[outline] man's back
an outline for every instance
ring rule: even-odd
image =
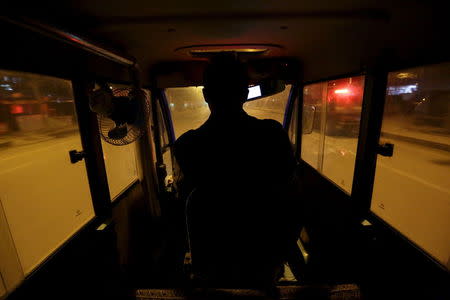
[[[296,163],[288,137],[278,122],[271,120],[259,120],[249,116],[243,111],[229,122],[211,118],[197,130],[191,130],[180,137],[175,144],[175,155],[184,177],[181,187],[187,194],[194,190],[191,196],[189,211],[193,261],[208,277],[214,277],[218,280],[241,282],[252,279],[256,282],[266,280],[282,262],[288,241],[292,240],[292,231],[295,227],[289,215],[295,208],[292,197],[287,194],[289,181],[293,175]]]

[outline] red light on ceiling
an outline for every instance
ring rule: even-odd
[[[20,114],[24,113],[24,109],[22,105],[11,105],[11,114]]]

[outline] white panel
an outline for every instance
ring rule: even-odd
[[[94,215],[84,161],[74,164],[70,162],[68,152],[73,149],[82,149],[79,134],[74,134],[69,136],[7,150],[1,153],[0,160],[0,196],[25,275],[29,273],[48,256],[91,219]]]
[[[138,179],[138,175],[136,153],[137,142],[122,146],[115,146],[107,143],[102,140],[102,145],[108,182],[111,197],[112,201]]]
[[[1,273],[0,275],[0,298],[6,294],[6,289],[1,279]]]
[[[12,290],[23,280],[24,276],[16,250],[14,243],[9,230],[9,226],[6,219],[3,208],[2,203],[0,198],[0,273],[3,280],[4,285],[7,290]]]
[[[447,264],[450,254],[450,189],[448,183],[449,166],[444,164],[431,163],[435,161],[448,161],[449,155],[444,151],[426,148],[407,143],[391,140],[395,145],[394,156],[391,158],[378,156],[374,189],[371,206],[372,211],[438,260],[444,265]]]

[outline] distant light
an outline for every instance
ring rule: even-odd
[[[408,72],[400,72],[402,73],[398,73],[396,77],[400,79],[413,78],[417,78],[417,74],[412,73]]]
[[[11,105],[11,114],[20,114],[24,113],[24,109],[22,105]]]
[[[350,90],[346,88],[347,89],[341,89],[335,90],[335,94],[349,94],[350,92]]]
[[[387,91],[388,95],[396,95],[407,94],[411,94],[417,91],[418,87],[417,84],[413,84],[415,85],[394,86],[392,86],[388,87]]]
[[[170,103],[169,105],[170,107],[174,107],[176,105],[174,103]]]
[[[262,96],[261,95],[261,89],[259,85],[258,85],[247,88],[249,91],[247,100],[251,99]]]

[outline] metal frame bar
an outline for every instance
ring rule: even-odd
[[[60,29],[26,18],[20,19],[18,20],[5,17],[1,17],[2,20],[12,23],[50,37],[52,38],[85,50],[89,52],[103,57],[120,64],[127,66],[131,66],[135,65],[135,59],[131,58],[127,58],[121,55],[115,53],[102,47],[96,45],[76,35]]]
[[[165,91],[165,89],[161,89],[160,91],[160,95],[159,100],[160,98],[161,107],[163,111],[163,115],[167,117],[166,119],[164,116],[164,120],[168,134],[169,140],[169,145],[172,145],[175,141],[176,139],[174,130],[174,126],[173,122],[172,117],[168,103],[167,98]]]
[[[89,94],[88,96],[89,87],[94,83],[83,79],[74,79],[72,82],[80,133],[83,149],[85,153],[85,160],[86,166],[94,209],[96,216],[105,217],[111,217],[112,211],[111,200],[103,154],[97,117],[95,113],[91,112],[89,108]]]
[[[293,105],[296,98],[296,86],[294,83],[292,86],[291,84],[291,89],[288,96],[288,100],[286,105],[285,108],[284,116],[283,121],[283,128],[287,131],[288,131],[290,126],[290,122],[292,118],[293,109]]]
[[[301,106],[300,102],[302,102],[301,96],[304,96],[300,92],[300,85],[297,81],[296,83],[292,84],[291,90],[290,92],[288,105],[286,109],[284,121],[283,126],[287,132],[289,132],[292,118],[294,117],[294,112],[296,108],[296,114],[297,119],[296,130],[296,136],[294,144],[295,147],[294,152],[296,158],[298,161],[300,154],[299,150],[301,145],[301,126],[302,126],[300,117],[302,116]]]
[[[335,75],[327,77],[322,78],[320,79],[307,81],[303,82],[303,86],[319,83],[322,83],[326,81],[336,80],[340,79],[344,79],[350,77],[362,76],[365,75],[365,71],[364,69],[360,69],[362,70],[352,72],[344,73],[339,75]]]
[[[159,122],[158,109],[158,94],[161,93],[157,90],[151,91],[151,112],[153,131],[153,141],[155,146],[156,166],[157,177],[158,187],[158,192],[162,192],[161,189],[163,181],[164,183],[164,178],[162,178],[161,170],[161,166],[163,163],[163,155],[161,141],[162,139],[161,134],[161,130]]]
[[[366,72],[365,78],[363,100],[361,115],[360,126],[353,178],[351,198],[355,205],[358,214],[362,219],[370,209],[371,198],[375,174],[377,155],[377,147],[379,140],[383,115],[388,73],[384,66],[380,66],[379,68]]]
[[[299,161],[301,160],[302,137],[303,133],[303,100],[304,102],[303,96],[303,92],[305,85],[303,84],[299,84],[298,88],[298,92],[297,99],[298,97],[297,106],[297,122],[296,149],[296,156]]]

